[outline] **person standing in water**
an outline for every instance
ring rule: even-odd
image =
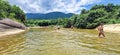
[[[55,30],[59,30],[60,28],[60,26],[55,26]]]
[[[73,25],[69,28],[73,29],[74,28]]]
[[[103,28],[103,24],[102,22],[98,28],[99,33],[98,36],[99,37],[102,35],[104,38],[105,36]]]
[[[59,31],[60,27],[60,26],[58,26],[57,28]]]

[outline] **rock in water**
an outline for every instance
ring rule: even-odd
[[[24,24],[20,23],[8,18],[6,18],[1,20],[0,19],[0,23],[6,25],[16,28],[22,29],[26,29],[26,26]]]

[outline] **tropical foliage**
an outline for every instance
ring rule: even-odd
[[[111,24],[120,23],[120,5],[108,4],[106,5],[97,5],[93,6],[90,10],[86,10],[84,9],[82,10],[80,15],[77,15],[72,17],[74,20],[75,21],[73,25],[74,25],[74,27],[80,28],[84,28],[91,29],[96,27],[101,23],[107,24]]]
[[[20,22],[26,23],[25,22],[26,19],[25,14],[20,8],[15,5],[13,5],[13,6],[8,3],[8,2],[4,0],[0,0],[0,19],[9,18],[16,20]]]
[[[97,5],[93,6],[90,10],[85,10],[84,8],[81,12],[81,14],[75,15],[74,15],[70,18],[64,18],[66,19],[62,18],[54,20],[44,21],[40,22],[42,21],[38,21],[36,20],[37,21],[33,20],[27,22],[30,24],[32,24],[40,26],[56,25],[62,25],[63,27],[70,28],[72,26],[76,27],[77,28],[92,29],[97,27],[100,23],[109,24],[113,24],[120,23],[120,5],[109,4],[105,5]]]

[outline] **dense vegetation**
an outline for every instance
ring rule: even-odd
[[[63,27],[67,27],[69,25],[66,23],[70,22],[71,24],[71,21],[68,21],[71,19],[65,18],[63,19],[61,18],[57,19],[49,20],[39,20],[35,19],[27,20],[27,26],[33,26],[31,27],[38,26],[43,26],[56,25],[62,25]],[[69,26],[71,26],[70,24]]]
[[[120,23],[120,5],[108,4],[106,5],[97,5],[93,6],[90,10],[86,10],[84,9],[82,10],[80,15],[75,15],[77,16],[71,17],[74,19],[75,23],[74,22],[74,27],[81,28],[86,28],[91,29],[96,27],[101,23],[107,24],[111,24]]]
[[[11,5],[6,1],[4,0],[0,0],[0,19],[9,18],[13,19],[20,22],[24,23],[25,24],[26,22],[28,26],[42,26],[57,25],[62,25],[63,27],[70,28],[72,26],[73,26],[77,28],[84,28],[91,29],[96,27],[101,23],[107,24],[111,24],[120,23],[120,5],[109,4],[105,5],[101,4],[103,5],[97,5],[93,6],[90,10],[87,10],[83,9],[79,15],[74,15],[70,18],[62,18],[50,20],[27,20],[27,23],[26,21],[25,13],[18,7],[15,5]]]
[[[8,3],[8,2],[4,0],[0,0],[0,19],[9,18],[10,18],[17,21],[24,23],[25,23],[26,17],[25,18],[25,13],[18,7],[15,5],[13,5],[13,6]]]
[[[81,12],[81,14],[72,16],[72,17],[68,19],[69,18],[63,19],[62,18],[60,19],[45,21],[41,20],[43,21],[37,20],[30,20],[29,19],[28,24],[32,25],[31,24],[34,26],[34,25],[41,26],[56,25],[62,25],[63,27],[70,28],[72,26],[76,27],[77,28],[92,29],[96,27],[101,23],[107,24],[111,24],[120,23],[120,5],[109,4],[105,5],[97,5],[93,6],[90,10],[85,10],[84,8]]]

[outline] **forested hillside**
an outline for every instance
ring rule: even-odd
[[[108,4],[106,5],[97,5],[93,6],[90,10],[87,10],[83,9],[80,14],[76,15],[74,15],[68,19],[67,18],[63,19],[64,18],[54,20],[46,21],[42,22],[38,20],[34,20],[28,21],[28,24],[33,26],[36,25],[40,26],[44,26],[43,24],[48,24],[46,25],[45,26],[52,25],[62,25],[63,27],[70,28],[72,26],[74,26],[76,28],[91,29],[96,28],[100,23],[109,24],[113,24],[120,23],[120,5]]]
[[[73,19],[74,23],[73,22],[74,27],[81,28],[88,28],[89,29],[97,27],[100,23],[109,24],[113,24],[120,23],[120,5],[108,4],[106,5],[97,5],[93,6],[90,10],[86,10],[84,9],[82,10],[80,15],[78,15],[71,17]]]
[[[26,13],[27,19],[38,19],[47,20],[45,19],[49,20],[47,19],[52,19],[65,18],[69,18],[73,15],[75,14],[70,13],[66,14],[61,12],[51,12],[49,13],[44,14],[40,13]]]
[[[0,0],[0,19],[9,18],[15,20],[19,22],[25,23],[26,17],[25,16],[25,12],[24,14],[23,10],[21,10],[18,6],[14,5],[10,5],[9,2],[8,2],[5,0]]]

